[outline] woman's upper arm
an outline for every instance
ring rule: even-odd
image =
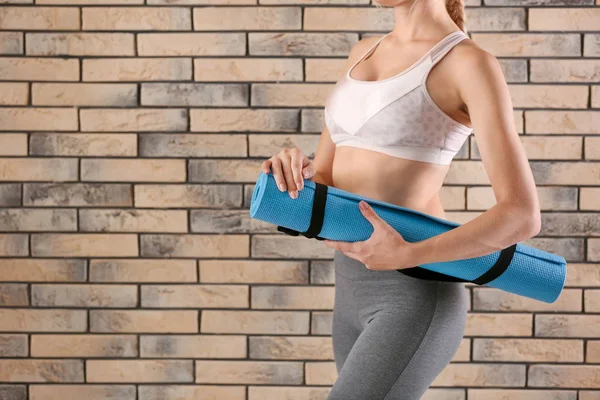
[[[317,147],[313,161],[316,171],[314,180],[324,184],[332,185],[332,171],[335,149],[335,145],[331,139],[330,133],[326,125],[324,125]],[[347,58],[340,77],[341,78],[351,66],[363,53],[367,51],[369,47],[378,37],[370,37],[358,41],[351,49]]]
[[[469,79],[462,79],[458,85],[461,97],[467,106],[481,159],[488,176],[498,203],[503,202],[512,204],[525,209],[537,219],[539,212],[539,201],[531,168],[523,146],[515,126],[511,96],[498,60],[491,54],[475,46],[467,46],[461,59],[461,76]]]

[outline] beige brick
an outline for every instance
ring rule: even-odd
[[[269,400],[286,399],[293,400],[322,399],[326,399],[327,396],[331,389],[330,387],[306,386],[248,386],[248,400]],[[453,400],[451,399],[443,399],[446,400]],[[235,400],[239,400],[236,397]],[[280,0],[271,0],[276,1]],[[459,400],[463,399],[455,399]]]
[[[440,199],[445,210],[461,210],[465,208],[466,191],[465,187],[453,186],[442,186],[440,189]]]
[[[344,73],[347,59],[339,58],[309,58],[305,60],[305,73],[307,82],[316,81],[328,81],[334,83],[338,81]]]
[[[98,357],[135,357],[138,355],[137,346],[137,339],[135,335],[115,335],[71,334],[63,334],[57,335],[49,334],[43,335],[40,334],[31,336],[31,357],[56,357],[60,358],[83,357],[87,358]]]
[[[135,55],[134,39],[134,34],[116,33],[26,33],[26,54],[30,55],[53,56],[60,56],[64,55],[73,56],[131,56]],[[85,0],[77,0],[79,4]]]
[[[187,111],[183,109],[159,109],[145,108],[143,109],[84,109],[80,111],[81,119],[81,131],[118,132],[175,131],[187,130]]]
[[[237,6],[235,7],[210,7],[194,8],[194,30],[279,30],[302,29],[302,11],[300,7],[252,7]]]
[[[27,105],[29,100],[29,83],[7,83],[0,83],[0,105],[4,106],[7,105]]]
[[[138,159],[133,160],[131,159],[122,160],[116,159],[85,159],[81,161],[81,179],[87,181],[157,182],[180,182],[185,181],[186,174],[185,167],[185,160]]]
[[[199,400],[205,398],[236,400],[246,400],[246,386],[238,385],[232,385],[228,386],[224,385],[162,385],[139,385],[139,398],[146,400],[156,400],[176,398],[180,400]]]
[[[600,317],[597,315],[570,315],[566,314],[562,315],[543,314],[535,315],[535,336],[552,337],[566,337],[591,338],[599,336],[600,328]]]
[[[23,54],[23,32],[0,32],[0,54],[6,55],[10,55]]]
[[[80,4],[84,5],[107,4],[123,5],[132,4],[143,4],[145,0],[36,0],[38,4]]]
[[[581,210],[600,210],[600,203],[598,200],[600,197],[600,188],[581,187],[580,190],[580,206]]]
[[[581,294],[581,290],[577,289],[563,289],[559,298],[552,304],[546,303],[526,297],[503,291],[498,289],[488,288],[473,288],[473,310],[484,311],[547,311],[582,312]]]
[[[552,400],[577,400],[577,391],[543,390],[536,390],[529,388],[520,390],[518,389],[468,389],[469,400]]]
[[[348,56],[352,48],[359,41],[358,34],[338,32],[333,33],[291,32],[252,32],[248,34],[249,40],[249,54],[253,56],[260,55],[291,56],[325,56],[329,57],[342,56]],[[359,16],[364,19],[365,15],[363,10]],[[357,29],[356,24],[350,29]]]
[[[301,237],[294,237],[283,234],[277,235],[253,235],[252,240],[252,248],[251,252],[253,257],[268,258],[284,258],[288,257],[301,258],[325,258],[329,259],[333,258],[334,250],[313,239]]]
[[[505,313],[468,313],[465,331],[465,335],[470,336],[532,336],[533,318],[531,314]]]
[[[90,310],[90,332],[97,332],[144,333],[185,333],[198,332],[198,311],[192,310],[162,310],[158,311],[150,310]]]
[[[585,286],[600,287],[600,264],[584,263],[569,263],[567,268],[568,268],[567,278],[565,286]]]
[[[77,110],[73,108],[69,109],[65,108],[52,108],[47,107],[43,108],[0,108],[0,125],[6,130],[26,131],[33,130],[47,131],[51,130],[60,131],[71,131],[77,129]]]
[[[591,87],[591,98],[592,108],[600,108],[600,85],[595,85]],[[600,79],[596,79],[599,80],[600,80]]]
[[[0,281],[39,282],[66,281],[81,282],[86,280],[85,260],[64,260],[50,259],[46,260],[40,259],[8,259],[0,259]]]
[[[193,382],[193,360],[86,360],[86,382],[122,382],[126,383],[133,382]]]
[[[325,260],[321,261],[311,261],[310,278],[310,282],[314,284],[328,284],[332,285],[335,284],[335,268],[333,260]]]
[[[83,81],[148,81],[159,80],[163,81],[174,80],[190,80],[192,76],[192,62],[190,59],[178,58],[167,58],[163,59],[151,58],[118,58],[114,59],[105,58],[101,59],[89,59],[83,60]]]
[[[75,210],[68,210],[28,209],[0,209],[0,225],[3,231],[11,231],[15,232],[22,231],[77,231],[77,216]]]
[[[8,334],[4,335],[0,333],[0,357],[28,357],[28,336],[23,334],[19,335],[13,334],[15,335]],[[0,387],[0,394],[2,394],[2,390]]]
[[[80,156],[135,156],[137,152],[137,136],[132,134],[110,134],[94,133],[90,134],[44,133],[35,133],[30,136],[30,155]]]
[[[190,111],[191,131],[216,132],[223,131],[227,132],[234,131],[246,132],[250,131],[287,132],[296,132],[299,120],[299,116],[298,111],[289,109],[193,109]]]
[[[84,307],[89,308],[100,307],[104,308],[119,307],[136,307],[137,303],[137,285],[100,285],[64,284],[33,284],[31,288],[32,305],[46,307]]]
[[[113,397],[122,400],[136,400],[136,389],[134,385],[101,385],[97,384],[91,385],[84,385],[52,384],[48,385],[38,384],[29,385],[30,400],[54,400],[75,399],[98,400],[102,400]]]
[[[309,328],[309,312],[305,311],[232,311],[202,310],[200,326],[203,333],[227,333],[260,334],[279,334],[302,335],[308,334]]]
[[[247,154],[247,139],[245,134],[234,134],[230,135],[224,134],[145,134],[140,136],[140,155],[152,157],[245,157]]]
[[[7,284],[0,283],[0,306],[25,306],[29,305],[27,286],[26,284],[6,283]]]
[[[600,160],[600,137],[585,137],[585,151],[584,149],[585,155],[585,159],[592,160]]]
[[[5,58],[0,58],[0,75],[5,80],[12,80],[27,81],[31,80],[50,81],[75,81],[79,80],[79,60],[71,59],[41,58],[27,58],[19,57],[17,58],[7,57]]]
[[[141,307],[160,308],[230,308],[249,308],[249,287],[246,285],[179,285],[142,285],[141,290]]]
[[[196,262],[193,260],[149,260],[135,259],[113,260],[91,260],[89,268],[89,280],[95,282],[131,282],[135,283],[148,282],[196,282]]]
[[[228,361],[196,360],[196,377],[195,382],[217,384],[225,383],[248,384],[282,384],[295,385],[302,384],[303,380],[303,366],[302,362],[287,361]]]
[[[596,340],[589,340],[587,344],[586,361],[588,363],[598,363],[600,359],[600,341]]]
[[[588,239],[587,258],[590,261],[600,261],[600,239],[590,239],[592,238]]]
[[[303,81],[303,69],[301,59],[269,58],[201,58],[194,60],[194,79],[198,81],[250,81],[254,82],[269,81]]]
[[[247,106],[248,92],[247,85],[243,84],[229,84],[177,83],[150,83],[146,84],[142,84],[141,95],[141,104],[148,106],[193,106],[197,107],[206,106],[227,106],[236,107]]]
[[[526,30],[525,11],[521,8],[496,8],[478,7],[476,8],[469,8],[465,9],[465,16],[468,21],[469,31],[522,31]]]
[[[556,387],[579,388],[597,388],[597,384],[600,379],[600,366],[554,365],[537,364],[530,367],[528,374],[528,385],[534,387]]]
[[[280,336],[262,337],[258,337],[254,336],[249,338],[249,358],[254,359],[300,360],[334,360],[333,352],[331,337],[284,337]]]
[[[531,111],[526,111],[526,129],[527,133],[552,134],[596,134],[600,133],[600,112],[594,111],[585,111],[581,110],[575,111],[539,111],[533,110]]]
[[[291,287],[263,286],[252,287],[251,298],[252,309],[324,309],[333,310],[334,296],[335,292],[333,287],[317,286],[295,286]]]
[[[581,55],[581,50],[580,34],[546,33],[474,33],[470,35],[472,40],[483,49],[491,53],[497,57],[543,57],[547,56],[556,57],[560,56],[565,57],[573,56],[577,57]]]
[[[32,255],[38,257],[48,256],[57,257],[119,257],[138,256],[137,235],[131,234],[34,234],[31,239]]]
[[[80,29],[80,19],[79,8],[71,7],[43,7],[39,6],[33,7],[5,6],[0,9],[0,29],[5,30],[76,30]]]
[[[177,208],[183,207],[198,208],[225,208],[240,207],[242,202],[242,191],[240,186],[235,185],[135,185],[135,203],[136,207]]]
[[[87,326],[87,322],[86,317],[87,311],[83,310],[63,310],[57,309],[51,310],[35,309],[12,308],[8,309],[0,309],[0,332],[82,332],[86,330]]]
[[[251,97],[251,106],[283,106],[300,107],[323,106],[326,98],[331,89],[331,84],[305,83],[281,83],[272,84],[262,83],[252,84]]]
[[[142,335],[140,341],[141,357],[160,358],[160,357],[181,358],[246,358],[247,354],[246,341],[246,336],[242,335]]]
[[[579,392],[578,390],[579,396],[579,400],[598,400],[600,395],[600,391],[586,391],[580,390]]]
[[[594,60],[572,59],[567,60],[555,59],[530,59],[531,77],[531,82],[591,82],[596,83],[600,78],[600,60]]]
[[[131,186],[124,184],[39,184],[24,184],[24,197],[23,202],[25,206],[57,206],[94,207],[125,207],[133,205]]]
[[[76,159],[52,158],[0,158],[0,180],[9,181],[37,181],[41,180],[62,181],[72,181],[77,179],[77,170],[78,168]]]
[[[534,339],[507,339],[496,338],[492,339],[473,339],[473,361],[501,361],[524,362],[555,362],[559,363],[574,362],[583,362],[583,340]]]
[[[332,319],[333,313],[330,311],[322,312],[316,311],[311,313],[312,314],[311,323],[310,333],[320,335],[322,334],[327,335],[332,335]]]
[[[588,101],[588,86],[584,85],[549,85],[511,84],[509,87],[512,101],[514,107],[523,108],[586,108]]]
[[[566,8],[562,9],[538,8],[530,8],[528,11],[528,27],[530,31],[558,30],[563,31],[597,31],[600,24],[600,9],[586,8]]]
[[[142,255],[148,257],[193,257],[212,258],[249,257],[249,235],[151,235],[141,235]]]
[[[22,202],[21,193],[22,191],[21,184],[11,183],[6,184],[0,184],[0,205],[5,206],[20,206]]]
[[[584,295],[584,306],[586,312],[600,312],[600,290],[585,290]]]
[[[203,32],[201,33],[171,33],[167,34],[159,33],[140,33],[137,38],[138,42],[138,54],[141,56],[211,56],[215,55],[233,56],[246,54],[246,34],[242,32]],[[202,63],[202,60],[197,60],[195,64]]]
[[[15,156],[27,156],[27,134],[9,133],[2,133],[0,136],[0,155]]]
[[[379,10],[375,8],[369,9],[363,11],[360,7],[347,8],[327,7],[308,7],[305,9],[304,22],[304,28],[309,31],[316,30],[320,31],[323,30],[383,30],[387,32],[392,29],[391,21],[385,17],[384,10]]]
[[[82,15],[83,30],[113,30],[134,31],[157,30],[161,31],[166,30],[190,30],[192,25],[191,14],[190,9],[182,7],[84,7]]]
[[[600,163],[590,162],[530,162],[536,183],[546,185],[592,185],[597,184],[600,173]]]
[[[598,57],[600,54],[600,34],[594,34],[590,33],[584,35],[583,54],[585,57]]]
[[[29,256],[29,239],[27,234],[0,234],[0,256]]]
[[[219,182],[223,181],[230,182],[255,182],[260,171],[260,165],[264,160],[255,160],[242,159],[238,160],[190,160],[189,165],[189,182]]]
[[[199,281],[206,283],[267,283],[279,284],[308,283],[308,265],[306,261],[273,261],[251,260],[199,260],[198,265]]]
[[[310,385],[333,385],[338,377],[334,362],[328,361],[330,362],[307,362],[305,370],[306,370],[306,383]]]
[[[137,86],[134,84],[104,84],[56,83],[34,83],[32,86],[32,104],[37,105],[62,106],[135,106],[137,103]]]
[[[540,206],[543,211],[550,210],[577,210],[577,188],[573,187],[536,187]],[[491,186],[485,187],[467,187],[467,208],[471,210],[486,210],[497,203]]]
[[[79,231],[100,232],[187,232],[187,211],[183,210],[81,210],[79,216]]]
[[[517,364],[486,364],[482,363],[472,364],[461,363],[459,364],[449,364],[435,379],[432,383],[432,386],[479,386],[524,387],[526,371],[525,365]]]
[[[249,144],[249,157],[264,157],[268,158],[277,153],[283,148],[291,148],[296,147],[300,148],[307,157],[314,159],[320,137],[320,135],[312,135],[304,134],[290,135],[276,134],[272,135],[268,134],[252,134],[248,136]]]
[[[83,365],[83,360],[38,360],[0,359],[0,380],[7,382],[15,381],[18,382],[84,382]]]

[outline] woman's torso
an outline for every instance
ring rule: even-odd
[[[354,68],[366,58],[372,55],[378,44],[386,35],[380,38],[348,71],[328,96],[325,109],[325,117],[332,139],[336,144],[332,173],[333,186],[362,195],[445,218],[445,214],[439,192],[449,168],[450,161],[466,140],[472,129],[466,126],[468,115],[460,110],[449,115],[444,111],[459,108],[445,86],[450,71],[432,67],[453,47],[467,36],[460,31],[454,31],[435,45],[416,62],[396,75],[374,81],[362,77],[366,72],[358,73]]]

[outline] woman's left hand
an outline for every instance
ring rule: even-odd
[[[409,242],[405,241],[401,235],[377,214],[373,208],[365,201],[360,201],[359,208],[364,217],[372,224],[374,230],[371,236],[366,241],[351,242],[324,240],[325,245],[343,252],[344,254],[361,262],[370,270],[393,270],[409,268],[417,266],[413,256],[413,245]]]

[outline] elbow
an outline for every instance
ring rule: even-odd
[[[521,227],[520,232],[521,237],[520,241],[529,239],[539,234],[541,230],[541,213],[538,207],[534,207],[523,210],[520,214]]]

